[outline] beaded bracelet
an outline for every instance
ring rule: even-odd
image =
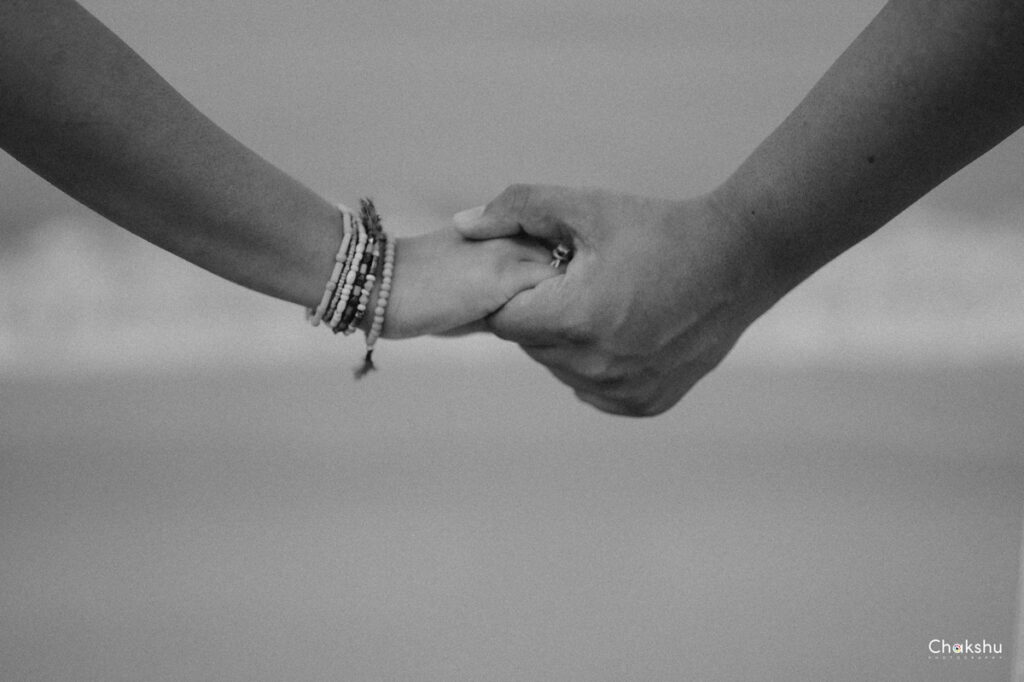
[[[375,239],[369,238],[361,257],[353,264],[354,272],[351,289],[347,292],[348,296],[346,305],[336,324],[332,324],[332,330],[336,333],[344,331],[348,335],[360,321],[358,306],[364,295],[374,259],[374,253],[380,249]]]
[[[314,326],[324,323],[336,333],[351,334],[359,328],[367,312],[375,288],[380,285],[373,312],[373,318],[367,336],[367,351],[362,364],[355,372],[356,379],[375,369],[372,359],[373,349],[383,330],[385,314],[391,291],[395,256],[395,245],[384,232],[381,219],[370,199],[362,199],[358,216],[342,205],[338,206],[343,222],[342,237],[331,274],[325,286],[324,293],[317,307],[306,309],[307,320]]]
[[[382,248],[387,242],[386,236],[382,235],[379,239],[374,242],[373,250],[366,269],[365,279],[357,297],[356,291],[352,293],[355,306],[352,316],[348,324],[343,330],[344,335],[350,335],[357,330],[365,314],[371,293],[377,278],[377,273],[382,253]]]
[[[356,377],[360,378],[370,371],[374,370],[375,366],[372,360],[372,356],[375,345],[383,330],[384,320],[392,285],[396,246],[393,241],[387,241],[382,274],[382,280],[376,303],[372,324],[366,338],[366,345],[367,349],[363,365],[356,373]]]
[[[332,329],[336,328],[345,312],[358,274],[358,265],[361,261],[368,240],[368,236],[362,222],[357,218],[353,217],[357,227],[356,233],[357,237],[355,246],[352,254],[347,260],[342,280],[342,285],[334,309],[333,315],[329,318],[325,318],[325,323],[329,319],[328,324]]]
[[[350,223],[350,239],[344,257],[337,282],[335,284],[335,290],[328,305],[321,316],[321,320],[327,323],[334,316],[337,305],[342,299],[342,293],[347,276],[347,272],[359,242],[358,224],[352,213],[345,213],[345,219]]]
[[[306,309],[307,319],[313,326],[318,326],[334,296],[338,282],[346,261],[346,256],[352,236],[352,228],[351,213],[340,207],[343,221],[343,235],[341,244],[335,258],[335,264],[330,277],[325,287],[325,291],[320,303],[316,309]]]
[[[379,215],[370,199],[361,199],[359,220],[365,226],[370,242],[359,266],[356,283],[351,293],[350,303],[341,320],[339,327],[347,335],[352,333],[357,329],[363,318],[376,276],[382,244],[386,238]]]

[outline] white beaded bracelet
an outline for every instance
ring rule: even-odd
[[[358,271],[358,265],[362,258],[368,239],[366,230],[361,220],[354,215],[350,218],[355,223],[356,241],[355,249],[352,258],[348,260],[343,278],[339,301],[330,320],[325,320],[330,328],[335,329],[341,320],[354,284]]]
[[[366,353],[363,365],[357,369],[355,375],[357,379],[375,369],[372,359],[375,344],[382,332],[392,286],[396,248],[395,241],[387,240],[383,268],[381,276],[381,283],[375,307],[373,320],[366,338]]]
[[[359,327],[373,297],[373,291],[379,285],[371,325],[366,337],[367,350],[362,364],[355,373],[358,379],[375,368],[372,359],[373,349],[383,330],[385,315],[391,291],[395,259],[395,243],[388,239],[372,201],[363,198],[360,213],[356,214],[343,205],[337,204],[342,217],[342,237],[332,270],[324,289],[324,293],[317,307],[306,309],[306,318],[314,326],[324,323],[336,332],[352,333]]]
[[[336,290],[339,279],[346,262],[346,256],[352,235],[352,214],[340,204],[339,207],[343,221],[343,235],[341,244],[335,258],[335,264],[330,277],[325,287],[324,295],[316,309],[307,309],[307,320],[314,326],[318,326]]]

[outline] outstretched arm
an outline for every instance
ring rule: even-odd
[[[231,137],[190,104],[132,50],[87,11],[71,0],[4,0],[0,10],[0,146],[49,182],[118,225],[204,268],[250,288],[297,303],[316,304],[337,247],[338,210]]]
[[[512,187],[488,205],[456,216],[456,225],[467,237],[486,238],[525,232],[552,241],[572,241],[577,253],[564,275],[518,296],[490,320],[497,334],[517,341],[584,400],[604,410],[629,415],[653,415],[667,410],[724,357],[748,325],[812,272],[866,236],[1024,123],[1024,4],[1016,0],[891,0],[783,123],[765,140],[728,180],[711,194],[686,201],[658,200],[604,191],[521,185]]]
[[[787,289],[864,237],[879,228],[940,183],[990,149],[1024,123],[1024,4],[1016,0],[891,0],[841,56],[790,115],[713,195],[732,220],[746,226],[772,253],[780,284]]]
[[[214,273],[252,289],[308,307],[316,307],[332,269],[340,240],[341,218],[336,208],[228,135],[196,109],[107,28],[72,0],[0,0],[0,147],[60,189],[122,227]],[[466,324],[496,309],[515,293],[549,275],[543,250],[509,242],[481,252],[450,234],[437,233],[399,242],[395,279],[385,336],[412,336]]]

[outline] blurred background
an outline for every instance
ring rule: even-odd
[[[0,677],[7,679],[1007,679],[1011,667],[1024,479],[1024,266],[1024,134],[1018,133],[809,280],[753,326],[721,368],[663,417],[638,423],[593,413],[515,348],[486,337],[382,344],[380,373],[357,385],[350,378],[362,345],[305,327],[298,308],[247,291],[188,265],[107,223],[0,153]],[[160,3],[89,0],[83,3],[219,125],[319,193],[350,204],[370,193],[398,234],[432,230],[518,181],[600,186],[672,198],[706,192],[724,179],[788,112],[884,3],[541,0]],[[1002,658],[934,660],[926,646],[934,638],[1001,641]]]

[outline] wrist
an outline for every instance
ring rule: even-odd
[[[719,206],[711,195],[703,195],[691,199],[669,202],[659,223],[664,228],[654,233],[658,237],[644,241],[651,245],[644,262],[645,271],[657,274],[647,285],[660,292],[653,317],[664,319],[670,315],[676,320],[676,327],[670,336],[685,340],[689,328],[718,328],[712,335],[731,345],[744,329],[779,300],[786,291],[778,284],[772,263],[760,241]],[[634,255],[631,261],[640,262]]]
[[[708,205],[737,240],[743,243],[747,258],[758,264],[762,271],[763,285],[776,301],[839,253],[826,253],[829,245],[820,239],[822,231],[813,225],[808,226],[808,216],[801,212],[790,214],[783,203],[768,190],[752,192],[729,180],[707,195]]]

